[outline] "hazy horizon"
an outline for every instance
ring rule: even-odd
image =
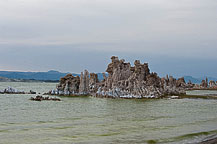
[[[134,60],[138,59],[143,63],[147,61],[152,72],[156,72],[161,76],[168,74],[177,77],[188,75],[196,77],[210,76],[217,77],[216,57],[217,49],[217,2],[214,0],[139,0],[132,1],[128,0],[94,0],[92,1],[84,0],[8,0],[0,2],[0,50],[1,54],[0,59],[0,70],[21,71],[44,71],[55,70],[63,72],[70,72],[79,73],[85,69],[91,72],[104,72],[108,64],[112,55],[119,56],[120,59],[124,59],[133,65]]]

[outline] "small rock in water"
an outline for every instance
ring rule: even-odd
[[[29,93],[32,94],[36,94],[36,92],[31,90],[30,91]]]
[[[25,92],[24,91],[20,91],[16,89],[9,86],[8,88],[4,89],[3,93],[12,94],[25,94]]]
[[[174,99],[178,99],[180,97],[178,96],[172,96],[169,98]]]
[[[36,92],[31,90],[29,92],[25,92],[20,90],[18,90],[14,88],[9,86],[9,87],[3,90],[0,90],[0,94],[36,94]]]
[[[37,101],[41,101],[45,100],[50,101],[61,101],[61,99],[57,98],[47,97],[39,96],[34,97],[36,98],[31,97],[30,100]]]

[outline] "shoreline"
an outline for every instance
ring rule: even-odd
[[[142,100],[149,99],[186,99],[184,98],[193,99],[210,99],[217,100],[217,94],[215,95],[166,95],[162,97],[157,98],[155,97],[151,98],[153,97],[144,97],[140,98],[132,97],[119,97],[105,96],[101,96],[85,95],[72,95],[74,94],[70,95],[71,94],[67,95],[60,95],[48,94],[46,93],[42,95],[56,96],[63,97],[89,97],[104,98],[119,99],[138,99]]]

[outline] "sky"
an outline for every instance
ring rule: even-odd
[[[217,0],[0,0],[0,70],[21,71],[40,71],[57,70],[63,72],[68,72],[79,73],[87,68],[90,72],[104,72],[108,64],[112,55],[119,56],[120,59],[125,59],[133,64],[134,60],[139,59],[142,63],[148,61],[151,71],[156,72],[161,76],[165,76],[166,74],[173,75],[177,77],[191,75],[196,77],[209,76],[217,77]]]

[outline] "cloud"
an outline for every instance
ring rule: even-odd
[[[175,56],[180,59],[200,59],[213,60],[217,51],[217,8],[216,0],[144,0],[86,0],[0,0],[0,50],[3,51],[3,47],[10,49],[14,49],[18,47],[23,51],[23,55],[14,56],[14,59],[20,58],[20,61],[27,59],[29,63],[33,64],[36,60],[25,57],[27,54],[26,49],[35,50],[43,49],[44,54],[51,51],[56,51],[55,56],[59,58],[60,64],[56,64],[64,70],[68,70],[59,65],[63,62],[70,63],[61,59],[62,56],[61,51],[66,50],[77,52],[82,55],[82,53],[89,52],[96,57],[93,52],[106,56],[113,54],[125,55],[125,57],[132,57],[141,55],[155,57],[158,61],[162,56],[171,58]],[[56,61],[49,53],[45,58]],[[87,58],[92,58],[91,55],[86,55]],[[50,67],[46,65],[43,69]],[[43,55],[39,50],[37,52]],[[12,54],[5,53],[9,56]]]
[[[192,0],[188,1],[184,0],[180,1],[176,0],[154,0],[150,1],[138,0],[133,1],[125,0],[95,0],[91,1],[83,0],[8,0],[0,2],[0,16],[1,20],[0,29],[1,34],[0,37],[1,42],[8,42],[12,43],[18,41],[21,43],[28,43],[28,41],[38,43],[42,42],[45,43],[50,43],[55,41],[67,44],[70,43],[107,42],[128,41],[140,41],[150,39],[161,39],[161,37],[171,37],[173,38],[192,37],[192,35],[199,34],[207,36],[211,31],[213,36],[216,31],[216,15],[215,2],[211,0],[209,2],[201,0]]]

